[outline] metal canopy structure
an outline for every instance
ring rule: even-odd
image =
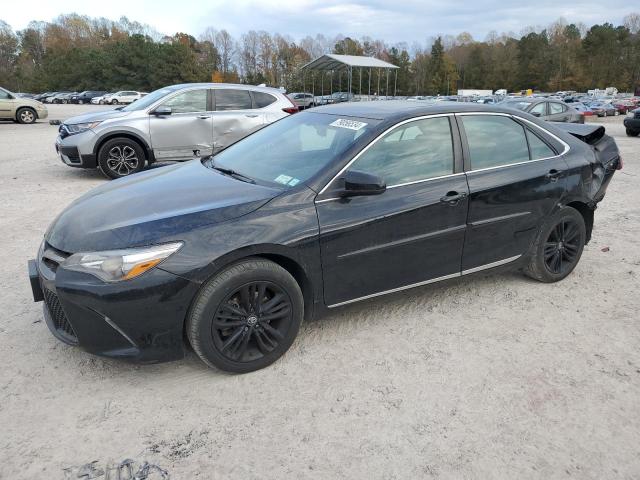
[[[362,98],[362,69],[368,70],[368,90],[367,99],[371,99],[371,81],[373,72],[377,70],[377,88],[375,92],[376,96],[380,96],[381,78],[382,71],[386,71],[386,82],[385,95],[389,96],[389,75],[392,70],[395,74],[394,79],[394,87],[393,96],[396,96],[397,76],[397,66],[379,59],[373,57],[349,55],[329,54],[325,54],[306,64],[301,68],[303,79],[303,89],[305,89],[305,72],[311,72],[312,76],[313,93],[315,96],[315,77],[314,72],[318,71],[322,72],[321,81],[321,95],[324,96],[324,79],[327,72],[330,72],[331,77],[330,82],[330,92],[333,93],[333,86],[334,72],[338,72],[338,85],[342,85],[341,73],[347,73],[347,78],[348,92],[349,96],[353,95],[353,83],[354,69],[359,70],[359,84],[358,93]]]

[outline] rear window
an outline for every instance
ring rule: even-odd
[[[264,92],[254,91],[253,96],[256,108],[262,108],[267,106],[273,103],[277,100],[275,96]]]
[[[217,111],[234,110],[243,110],[252,109],[252,102],[250,92],[247,90],[233,89],[215,89],[215,102]]]

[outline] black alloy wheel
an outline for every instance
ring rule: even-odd
[[[550,272],[557,275],[562,273],[574,267],[580,251],[582,238],[579,227],[572,219],[562,219],[551,231],[544,247],[544,257],[545,265]]]
[[[121,178],[140,171],[144,168],[146,158],[143,150],[138,143],[128,138],[121,138],[120,137],[107,141],[100,149],[98,155],[98,165],[103,174],[112,179]]]
[[[274,351],[284,338],[292,322],[292,307],[290,298],[282,288],[271,282],[252,282],[244,285],[229,295],[219,306],[212,323],[212,340],[222,355],[231,361],[240,362],[254,361],[260,359]]]
[[[585,221],[581,213],[572,207],[567,206],[562,208],[554,214],[542,225],[530,250],[526,257],[528,262],[523,269],[525,274],[542,282],[549,283],[561,280],[571,273],[578,263],[581,257],[587,237]]]
[[[288,350],[296,337],[304,315],[304,299],[299,285],[290,273],[278,264],[264,258],[252,257],[233,264],[206,282],[194,300],[187,318],[185,329],[190,343],[197,355],[208,365],[228,372],[245,373],[264,368],[278,359]]]

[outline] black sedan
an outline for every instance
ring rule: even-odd
[[[622,166],[615,142],[598,125],[549,124],[521,111],[468,103],[385,102],[340,103],[287,117],[245,138],[213,157],[149,171],[100,186],[72,203],[49,227],[36,260],[28,263],[35,301],[44,299],[45,320],[56,338],[97,354],[143,362],[155,362],[182,358],[187,341],[206,364],[228,371],[246,372],[262,368],[279,358],[293,343],[302,320],[352,302],[502,266],[517,269],[542,282],[557,282],[573,271],[592,232],[595,206],[603,197],[615,170]]]

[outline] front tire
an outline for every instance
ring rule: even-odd
[[[36,122],[37,116],[36,112],[30,108],[20,108],[17,112],[16,116],[16,120],[22,124],[32,124]]]
[[[114,105],[118,105],[119,101],[118,103],[118,100],[115,100],[115,99],[111,101],[111,104]]]
[[[635,137],[639,135],[640,133],[640,131],[627,128],[626,131],[626,135],[631,137]]]
[[[121,178],[139,172],[144,168],[145,162],[145,156],[144,151],[138,143],[128,138],[119,137],[107,141],[100,149],[98,155],[98,165],[103,174],[109,178],[114,179]]]
[[[586,240],[586,227],[582,215],[575,209],[571,207],[564,207],[548,219],[542,226],[530,251],[530,261],[524,269],[525,274],[541,282],[550,283],[562,280],[572,272],[580,260]]]
[[[186,328],[187,336],[196,354],[208,365],[228,372],[245,373],[266,367],[282,356],[289,348],[296,337],[303,318],[304,306],[303,295],[297,282],[285,269],[273,262],[264,259],[252,258],[234,264],[207,282],[196,298],[187,319]]]

